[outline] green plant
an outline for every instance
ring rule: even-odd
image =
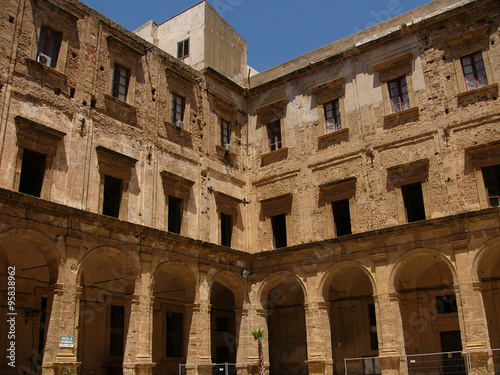
[[[265,375],[265,371],[264,360],[263,355],[262,340],[264,337],[264,328],[260,328],[255,330],[250,331],[253,337],[258,343],[258,374],[261,375]]]
[[[70,367],[66,367],[62,370],[61,375],[77,375],[77,373],[75,369]]]

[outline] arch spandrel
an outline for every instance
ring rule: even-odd
[[[500,235],[489,240],[480,247],[477,252],[472,264],[472,273],[473,281],[477,282],[487,278],[500,277]]]

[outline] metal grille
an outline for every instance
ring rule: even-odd
[[[426,354],[416,355],[407,355],[407,366],[409,375],[466,375],[467,371],[465,358],[466,356],[465,352],[449,352],[445,353]]]
[[[187,371],[186,367],[197,369],[203,367],[211,367],[211,371],[212,375],[237,375],[237,367],[243,367],[247,368],[250,374],[258,374],[258,368],[257,364],[246,364],[224,363],[220,363],[218,364],[201,364],[195,365],[183,364],[179,364],[179,375],[186,375]]]

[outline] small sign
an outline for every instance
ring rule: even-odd
[[[72,336],[60,336],[60,347],[64,347],[73,348],[74,346],[74,337]]]
[[[419,354],[418,353],[420,352],[419,348],[415,348],[415,353]]]

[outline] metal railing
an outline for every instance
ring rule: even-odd
[[[492,375],[500,375],[500,349],[493,349],[489,350],[481,350],[454,352],[446,352],[426,354],[404,355],[397,357],[382,357],[384,359],[393,359],[395,362],[400,361],[400,373],[406,372],[407,375],[475,375],[479,374]],[[380,361],[381,357],[362,357],[364,358],[347,358],[344,360],[345,370],[345,375],[380,375],[382,374]]]
[[[195,373],[197,373],[198,368],[205,367],[211,367],[211,375],[237,375],[237,369],[242,367],[250,370],[248,374],[258,374],[258,364],[243,364],[229,363],[225,363],[211,364],[179,364],[179,375],[187,375],[187,367],[195,370]]]

